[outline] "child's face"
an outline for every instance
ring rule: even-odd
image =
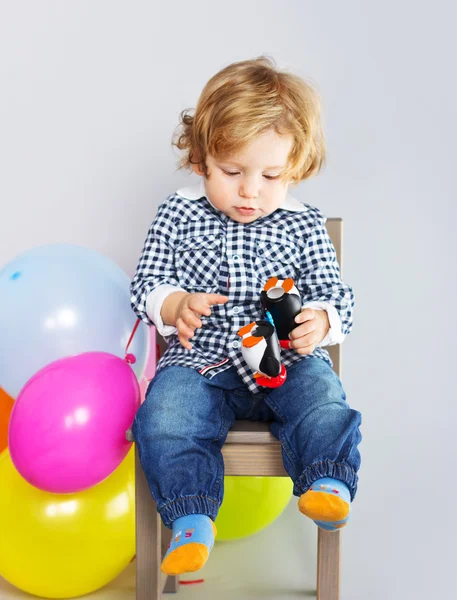
[[[288,188],[288,183],[280,179],[280,175],[288,165],[288,159],[293,143],[293,136],[280,136],[272,129],[257,138],[243,150],[235,155],[224,157],[207,156],[206,163],[208,176],[205,180],[206,192],[211,203],[222,212],[235,221],[242,223],[251,223],[257,219],[273,212],[283,204]],[[200,174],[198,168],[194,170]]]

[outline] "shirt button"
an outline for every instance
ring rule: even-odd
[[[239,262],[240,258],[240,256],[236,254],[234,256],[233,254],[233,258],[232,256],[234,262]]]
[[[232,342],[232,348],[236,348],[235,349],[240,347],[240,342],[237,340],[236,340]]]
[[[236,306],[233,309],[233,314],[238,314],[240,311],[241,310],[240,307]]]

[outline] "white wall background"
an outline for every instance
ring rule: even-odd
[[[265,53],[315,83],[322,96],[328,151],[328,166],[316,179],[301,184],[294,194],[331,215],[345,218],[344,278],[356,289],[355,330],[345,343],[343,379],[350,403],[364,413],[361,480],[350,526],[344,531],[343,600],[387,600],[454,598],[457,474],[455,375],[456,223],[455,145],[456,133],[455,23],[457,12],[452,1],[437,0],[433,3],[407,0],[325,2],[232,0],[224,3],[205,1],[159,3],[145,0],[0,0],[0,266],[33,245],[56,242],[78,243],[103,252],[132,274],[148,227],[159,202],[188,180],[186,173],[176,171],[176,157],[169,143],[181,110],[194,105],[206,80],[225,64]],[[286,517],[294,527],[274,525],[274,534],[290,536],[281,546],[285,561],[301,564],[294,553],[312,554],[315,539],[301,516],[289,507]],[[244,564],[260,550],[261,538],[253,538],[237,552],[246,552]],[[232,577],[241,577],[234,558]],[[286,577],[279,586],[287,591]]]

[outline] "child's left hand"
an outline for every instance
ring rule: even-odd
[[[300,355],[312,354],[317,345],[325,338],[330,327],[328,316],[326,310],[317,310],[310,308],[303,308],[301,312],[295,317],[295,321],[299,324],[289,335],[290,340],[289,347],[295,349]]]

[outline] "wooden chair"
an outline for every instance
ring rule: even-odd
[[[162,558],[166,551],[172,532],[164,527],[157,511],[156,504],[151,495],[136,450],[135,459],[136,489],[136,600],[161,600],[162,592],[178,592],[178,577],[167,577],[164,586],[160,567]],[[237,421],[229,433],[223,449],[223,453],[226,475],[245,476],[288,476],[284,469],[279,441],[270,433],[268,424],[248,421]],[[318,528],[317,593],[317,600],[340,600],[340,532],[327,532]],[[327,219],[326,226],[336,250],[340,266],[342,268],[342,220],[338,218]],[[341,350],[339,344],[328,347],[335,371],[341,378]],[[126,434],[128,440],[134,441],[129,429]]]

